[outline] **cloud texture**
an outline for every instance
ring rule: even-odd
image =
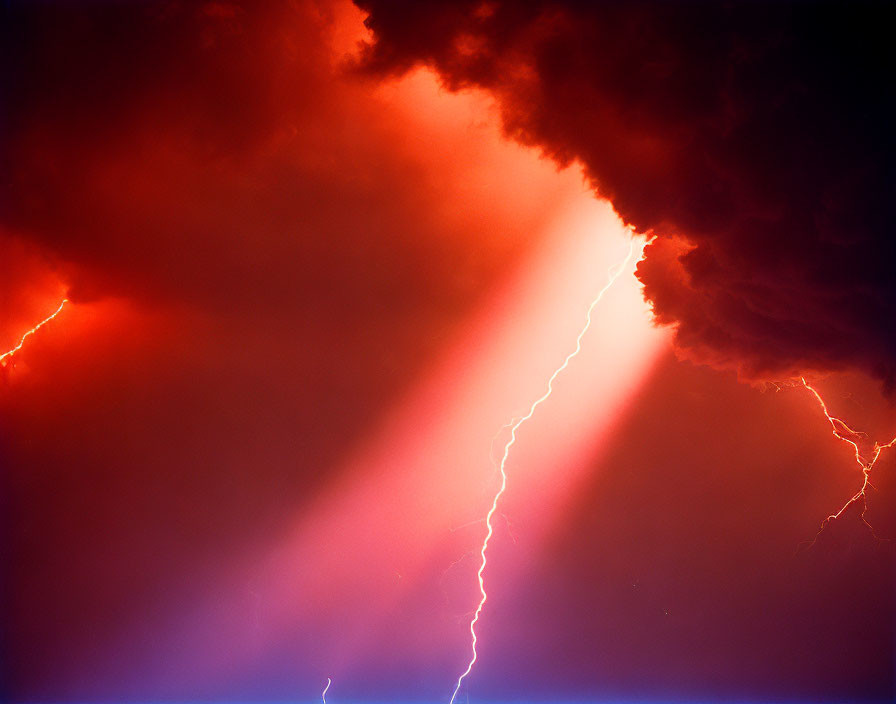
[[[896,378],[896,336],[890,323],[896,313],[891,215],[894,190],[892,44],[887,38],[886,4],[594,2],[561,0],[521,3],[498,0],[493,2],[358,0],[376,37],[366,56],[367,70],[392,73],[420,64],[435,67],[450,87],[482,86],[500,98],[506,132],[525,144],[538,146],[561,164],[580,160],[594,186],[635,229],[659,235],[638,272],[660,323],[676,325],[679,349],[694,359],[736,369],[749,378],[783,378],[812,370],[859,369],[879,379],[891,392]]]

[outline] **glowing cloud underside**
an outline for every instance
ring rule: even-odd
[[[0,356],[0,366],[6,366],[8,359],[20,351],[28,338],[36,333],[40,329],[59,315],[68,301],[68,299],[63,299],[57,309],[50,315],[23,334],[18,344],[14,347]]]
[[[487,550],[494,533],[494,529],[492,521],[501,498],[507,487],[506,464],[511,448],[515,443],[517,430],[532,417],[536,409],[551,396],[555,379],[568,367],[570,362],[581,350],[582,339],[591,327],[593,311],[606,293],[626,269],[634,254],[636,244],[632,240],[627,254],[622,262],[610,268],[607,282],[590,304],[587,312],[586,321],[576,339],[575,349],[568,354],[560,366],[553,372],[548,381],[546,392],[531,404],[526,414],[510,424],[510,437],[504,447],[499,467],[500,477],[500,485],[494,496],[485,520],[486,526],[486,534],[480,547],[480,560],[477,577],[481,597],[469,626],[472,652],[471,658],[466,668],[458,679],[449,703],[453,704],[465,678],[470,674],[478,658],[476,626],[488,597],[483,577],[487,562]]]
[[[831,416],[824,401],[816,389],[807,383],[805,378],[801,378],[802,385],[814,396],[831,426],[833,435],[840,440],[852,446],[854,451],[855,459],[863,474],[863,482],[859,491],[848,500],[837,512],[830,515],[823,521],[821,531],[830,521],[838,519],[850,506],[861,501],[862,507],[860,517],[872,534],[877,537],[872,526],[864,517],[867,509],[866,494],[869,487],[873,487],[870,481],[870,473],[882,450],[893,446],[896,442],[896,436],[886,444],[880,444],[875,440],[870,447],[870,455],[865,455],[859,442],[868,437],[864,432],[854,430],[839,418]]]

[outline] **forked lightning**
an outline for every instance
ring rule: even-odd
[[[510,451],[516,440],[516,432],[524,423],[532,417],[537,407],[549,398],[553,391],[553,384],[556,379],[568,366],[570,362],[581,350],[581,342],[591,325],[593,311],[603,297],[625,270],[634,255],[636,244],[632,239],[627,255],[621,263],[610,268],[607,282],[591,303],[587,311],[586,322],[576,338],[575,349],[567,355],[563,362],[552,374],[548,380],[546,392],[532,403],[526,414],[510,423],[510,437],[504,446],[499,468],[500,484],[485,519],[486,533],[480,548],[480,560],[477,577],[480,594],[480,599],[469,626],[471,638],[471,657],[466,668],[458,678],[449,703],[453,704],[465,679],[471,672],[478,658],[476,626],[480,619],[487,597],[483,575],[487,565],[487,551],[494,533],[493,518],[507,486],[506,464]],[[640,246],[642,259],[644,249],[651,240]]]

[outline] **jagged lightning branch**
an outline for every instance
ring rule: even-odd
[[[32,328],[26,332],[24,334],[17,345],[8,351],[0,355],[0,366],[6,366],[7,360],[21,350],[27,338],[36,333],[41,328],[55,318],[62,310],[66,303],[68,303],[68,299],[63,299],[57,309],[49,316],[37,324]]]
[[[327,677],[327,683],[321,694],[322,704],[326,704],[326,695],[332,683],[331,678]]]
[[[812,542],[813,545],[828,523],[839,518],[849,507],[858,502],[862,503],[861,519],[875,537],[877,537],[873,527],[865,518],[867,507],[866,493],[869,487],[873,488],[870,479],[870,473],[882,450],[894,446],[896,442],[896,436],[886,444],[879,444],[876,440],[873,444],[870,459],[864,456],[857,442],[853,438],[867,437],[865,433],[854,430],[839,418],[831,416],[824,401],[816,389],[807,383],[806,379],[801,377],[802,385],[811,392],[819,404],[832,429],[832,434],[840,440],[853,446],[856,461],[863,473],[863,483],[858,492],[854,495],[835,513],[828,516],[822,523],[821,529]]]
[[[575,349],[567,355],[563,362],[550,376],[545,393],[531,404],[526,414],[514,421],[510,427],[510,438],[505,444],[499,467],[500,477],[500,485],[494,496],[485,520],[487,530],[480,549],[480,564],[477,573],[477,579],[481,597],[470,624],[471,644],[472,655],[467,667],[459,677],[451,697],[449,704],[453,704],[465,678],[469,675],[478,659],[476,627],[487,599],[483,576],[487,563],[487,550],[494,533],[494,527],[492,521],[501,498],[507,487],[506,463],[510,450],[516,440],[516,433],[520,426],[532,417],[537,407],[549,398],[553,391],[553,384],[556,379],[568,366],[570,362],[581,350],[581,341],[591,326],[593,310],[627,267],[633,256],[635,249],[635,243],[632,239],[627,256],[619,265],[610,267],[608,281],[591,303],[587,311],[586,322],[576,338]],[[652,239],[641,245],[641,257],[645,247]]]

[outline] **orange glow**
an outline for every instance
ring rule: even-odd
[[[0,355],[0,366],[4,367],[8,364],[7,360],[21,350],[27,338],[36,333],[41,328],[55,318],[60,314],[68,299],[63,299],[59,306],[53,313],[26,332],[24,334],[17,345],[8,351]]]
[[[553,383],[562,372],[567,369],[571,360],[580,353],[582,340],[591,326],[593,310],[627,267],[634,253],[635,244],[632,240],[626,258],[619,264],[609,268],[607,282],[590,304],[586,316],[586,322],[576,338],[575,349],[567,355],[563,362],[551,375],[547,383],[547,391],[532,403],[525,415],[510,423],[510,437],[504,447],[499,469],[501,479],[499,488],[495,494],[485,520],[487,530],[480,549],[480,562],[477,574],[478,585],[481,597],[469,626],[471,637],[472,655],[466,669],[459,677],[449,703],[453,703],[465,678],[469,675],[478,658],[476,625],[479,620],[487,598],[483,576],[487,563],[487,550],[494,532],[492,521],[500,500],[507,487],[506,463],[509,455],[510,449],[516,442],[516,431],[528,420],[532,417],[537,407],[549,398],[553,391]],[[641,246],[642,257],[645,244]]]
[[[863,474],[863,483],[858,492],[854,495],[835,513],[830,515],[823,521],[821,529],[814,539],[813,544],[829,521],[836,520],[853,504],[861,501],[862,507],[860,517],[872,534],[876,536],[873,526],[866,520],[865,515],[867,508],[866,493],[868,488],[873,486],[870,481],[870,473],[882,450],[893,446],[896,442],[896,436],[886,444],[880,444],[875,440],[870,448],[870,460],[864,453],[859,443],[868,437],[866,433],[854,430],[839,418],[831,416],[824,401],[818,392],[801,377],[801,381],[804,387],[814,395],[832,428],[832,434],[838,439],[853,446],[855,459]]]

